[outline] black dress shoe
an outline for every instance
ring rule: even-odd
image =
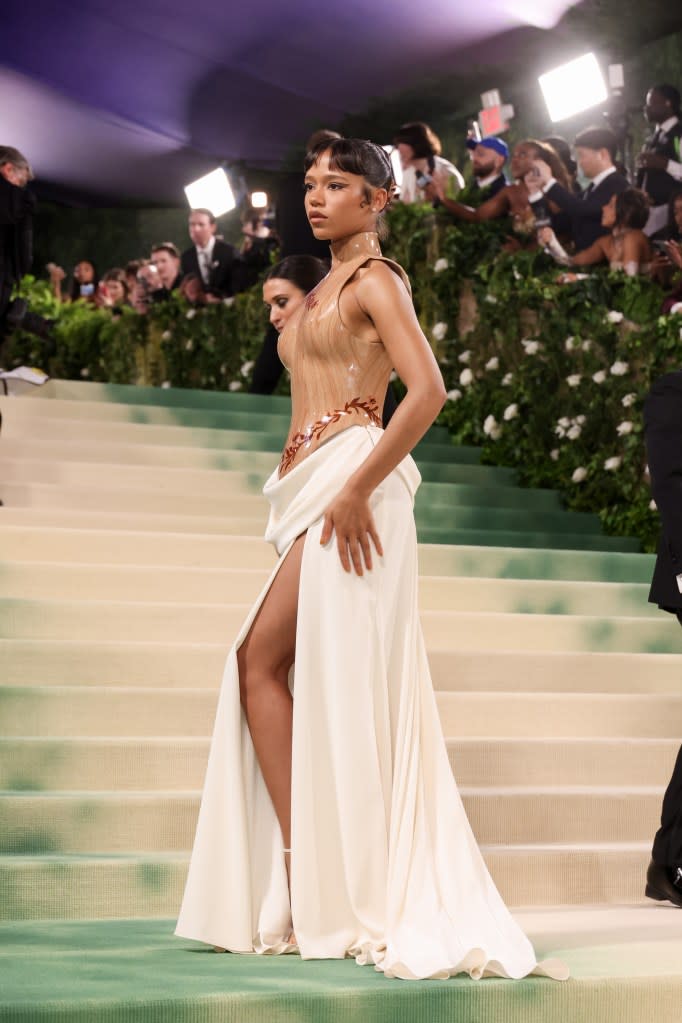
[[[682,907],[682,867],[668,868],[657,865],[652,859],[648,868],[645,892],[646,897],[659,901],[668,901],[679,907]]]

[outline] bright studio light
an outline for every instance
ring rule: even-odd
[[[608,97],[608,90],[595,55],[589,53],[539,77],[539,81],[548,109],[551,120],[555,122],[565,119],[606,101]]]
[[[390,158],[392,166],[395,183],[398,188],[402,185],[403,175],[403,171],[398,148],[392,145],[386,145],[382,147],[386,151]]]
[[[191,209],[208,209],[216,218],[235,208],[236,204],[233,192],[224,168],[217,169],[186,186],[184,190]]]
[[[268,204],[268,197],[266,192],[262,191],[255,191],[251,193],[250,200],[250,204],[253,209],[266,209]]]

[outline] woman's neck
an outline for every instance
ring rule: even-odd
[[[341,263],[346,263],[362,256],[381,256],[381,250],[378,236],[376,230],[359,232],[331,242],[332,268]]]

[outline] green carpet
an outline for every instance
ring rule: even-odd
[[[515,982],[493,979],[476,982],[464,977],[443,981],[407,982],[388,980],[370,967],[360,968],[352,961],[301,961],[298,956],[272,957],[217,955],[203,946],[172,937],[172,921],[119,921],[12,924],[0,927],[1,1020],[61,1023],[166,1023],[335,1023],[342,1020],[357,1023],[536,1023],[644,1023],[679,1023],[682,1000],[682,941],[661,940],[648,939],[624,945],[616,932],[591,934],[598,943],[575,946],[560,933],[548,936],[556,945],[536,943],[539,956],[559,955],[571,965],[573,977],[565,984],[537,977]],[[671,916],[664,910],[659,915],[664,921]]]

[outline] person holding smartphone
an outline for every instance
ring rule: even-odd
[[[401,126],[394,139],[394,144],[399,153],[403,170],[403,177],[400,189],[400,198],[402,202],[410,203],[430,201],[425,191],[428,186],[435,182],[442,193],[454,196],[465,186],[464,177],[452,163],[441,156],[441,141],[429,126],[423,122],[411,122]]]

